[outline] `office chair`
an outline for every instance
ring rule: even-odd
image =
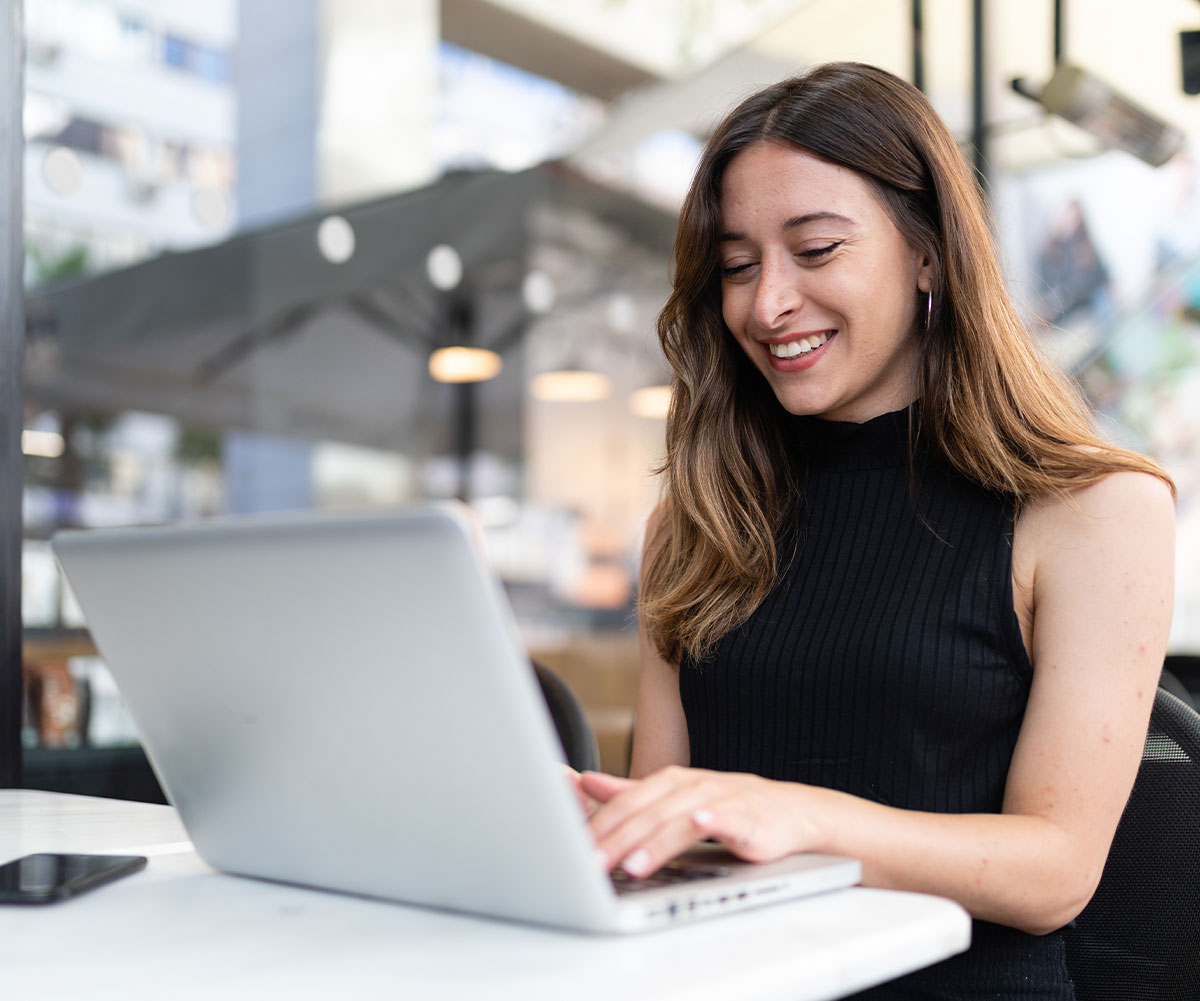
[[[1119,826],[1096,895],[1066,932],[1067,967],[1075,983],[1077,1001],[1194,1001],[1200,997],[1200,714],[1161,687],[1157,690],[1141,767]]]
[[[566,683],[548,668],[536,662],[532,662],[540,686],[560,739],[568,764],[577,771],[598,770],[600,763],[597,739],[579,701]]]
[[[1188,691],[1193,705],[1197,705],[1200,700],[1200,655],[1175,653],[1165,656],[1164,666],[1165,670],[1170,672],[1178,681],[1181,687]]]
[[[1158,685],[1178,698],[1191,708],[1196,709],[1197,705],[1192,693],[1176,674],[1165,667],[1161,673]]]

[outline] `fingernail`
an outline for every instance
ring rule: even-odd
[[[698,827],[703,827],[707,826],[713,822],[714,818],[712,811],[705,809],[701,809],[694,812],[691,816],[693,824]]]
[[[611,861],[607,852],[599,848],[593,853],[597,863],[606,873],[611,867]]]
[[[622,864],[622,868],[631,875],[636,877],[640,877],[646,874],[650,865],[650,858],[648,852],[643,849],[638,849],[626,858]]]

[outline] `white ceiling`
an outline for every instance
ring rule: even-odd
[[[609,123],[578,152],[576,162],[585,168],[593,157],[618,158],[644,136],[668,127],[702,130],[747,91],[812,63],[840,59],[869,61],[909,78],[912,65],[912,0],[578,0],[570,5],[551,0],[443,0],[443,12],[460,4],[494,8],[570,38],[573,46],[626,67],[628,87],[612,104]],[[1200,27],[1200,4],[1193,0],[1064,0],[1064,57],[1079,63],[1143,106],[1192,135],[1200,134],[1200,99],[1182,94],[1178,32]],[[1042,165],[1096,149],[1093,139],[1062,121],[1047,123],[1034,104],[1012,92],[1010,80],[1022,75],[1039,84],[1049,77],[1053,63],[1053,0],[1006,0],[987,4],[985,64],[987,119],[994,128],[990,158],[996,171]],[[926,91],[951,128],[964,139],[969,134],[973,71],[971,6],[963,0],[923,0]],[[510,62],[520,49],[494,35],[491,48],[504,48]]]

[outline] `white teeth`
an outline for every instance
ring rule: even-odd
[[[789,358],[806,353],[826,343],[828,339],[828,334],[822,333],[798,339],[794,341],[769,345],[770,352],[773,356],[781,358]]]

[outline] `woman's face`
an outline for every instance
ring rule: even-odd
[[[921,292],[930,291],[931,266],[920,254],[908,245],[868,183],[859,175],[792,146],[762,141],[740,152],[725,169],[721,198],[721,267],[722,309],[725,323],[787,411],[858,423],[905,406],[913,401],[918,353],[913,330]]]

